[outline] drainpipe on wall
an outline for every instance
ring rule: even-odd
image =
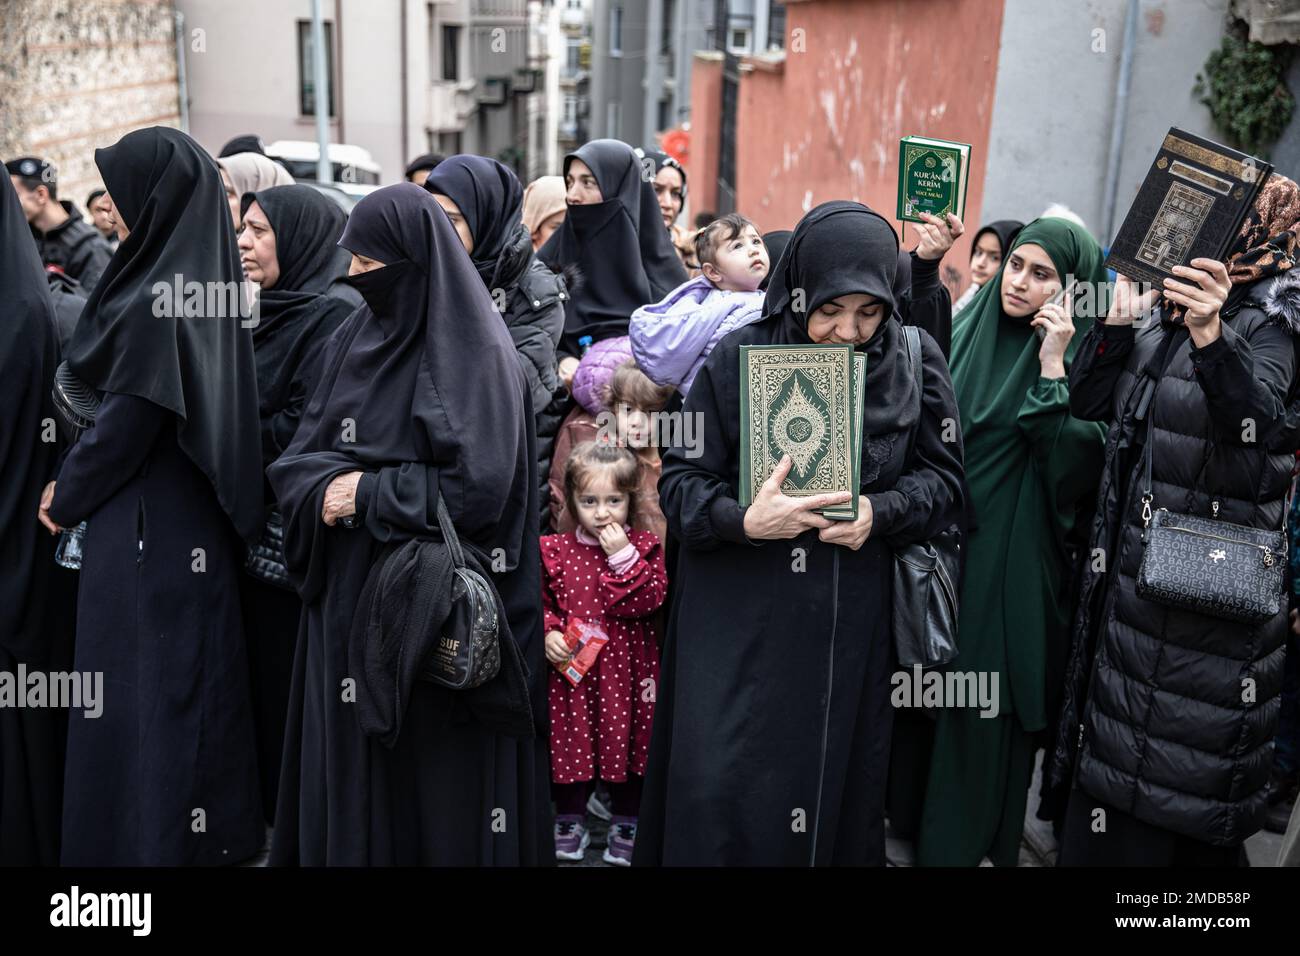
[[[401,85],[401,105],[400,109],[401,131],[401,154],[400,162],[402,169],[410,159],[409,140],[408,107],[408,86],[407,18],[408,14],[406,0],[399,0],[401,6],[400,31],[401,55],[400,59]]]
[[[187,71],[184,14],[179,11],[174,11],[174,22],[177,62],[177,73],[179,104],[180,127],[182,131],[188,134],[190,129],[187,76]]]
[[[329,91],[326,66],[327,56],[321,6],[322,0],[312,0],[312,19],[313,69],[314,103],[318,149],[317,178],[320,183],[333,183],[332,165],[328,154],[329,134]]]
[[[1139,0],[1128,0],[1127,11],[1118,79],[1113,108],[1111,136],[1106,175],[1101,238],[1107,247],[1115,229],[1115,210],[1120,168],[1125,135],[1127,106],[1131,81],[1133,53],[1136,42]]]
[[[335,12],[334,35],[336,50],[335,66],[338,79],[338,88],[335,92],[335,120],[337,127],[337,137],[340,143],[347,143],[344,127],[344,73],[343,6],[344,0],[335,0]]]

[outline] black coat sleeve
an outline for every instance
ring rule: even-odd
[[[85,236],[69,253],[68,272],[78,279],[82,286],[88,292],[94,288],[113,255],[113,248],[97,234]]]
[[[922,335],[923,392],[921,413],[911,454],[893,488],[867,495],[873,510],[872,537],[884,535],[892,546],[898,547],[924,540],[959,522],[964,506],[964,456],[958,406],[946,361],[937,344],[930,336]]]
[[[107,393],[99,408],[94,425],[84,433],[68,453],[59,472],[54,499],[49,510],[51,517],[63,527],[75,526],[92,514],[137,473],[148,457],[164,425],[176,420],[171,412],[144,399],[128,395]]]
[[[929,333],[938,345],[946,362],[950,356],[952,329],[952,304],[950,294],[939,278],[941,260],[922,259],[913,252],[911,256],[911,288],[898,309],[904,325],[916,326]]]
[[[1070,412],[1078,420],[1108,422],[1112,416],[1114,392],[1128,356],[1133,350],[1136,331],[1132,324],[1110,325],[1098,322],[1094,324],[1083,337],[1073,358],[1069,373]]]
[[[1263,322],[1255,326],[1248,337],[1239,333],[1228,323],[1224,321],[1220,338],[1203,348],[1191,347],[1191,357],[1196,378],[1205,394],[1210,413],[1221,438],[1234,445],[1253,445],[1268,439],[1284,422],[1296,369],[1295,347],[1290,332],[1275,322]]]

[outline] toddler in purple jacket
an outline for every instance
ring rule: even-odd
[[[677,287],[660,302],[637,309],[631,316],[629,330],[632,352],[638,366],[655,384],[675,387],[685,396],[703,363],[716,344],[731,331],[759,320],[765,294],[758,289],[770,267],[767,249],[755,224],[739,214],[728,214],[699,231],[695,243],[702,274]]]

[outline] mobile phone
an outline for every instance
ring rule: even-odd
[[[1051,298],[1047,304],[1054,305],[1061,305],[1067,297],[1073,294],[1078,285],[1079,281],[1076,277],[1068,286],[1064,286]],[[1037,337],[1041,340],[1045,337],[1046,331],[1040,326],[1036,326],[1035,330]]]

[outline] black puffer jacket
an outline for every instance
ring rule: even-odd
[[[31,229],[44,265],[57,267],[81,283],[87,296],[95,286],[114,253],[114,249],[90,223],[86,222],[79,211],[66,199],[61,204],[69,218],[49,232],[42,232],[32,225]]]
[[[1165,334],[1176,336],[1153,400],[1153,506],[1210,517],[1216,500],[1220,520],[1263,528],[1281,528],[1298,432],[1286,410],[1294,398],[1297,361],[1294,332],[1300,329],[1300,274],[1264,281],[1235,315],[1224,319],[1221,340],[1194,350],[1184,329],[1169,332],[1157,322],[1141,328],[1097,324],[1083,339],[1070,375],[1071,411],[1079,418],[1111,421],[1089,560],[1084,574],[1058,738],[1047,772],[1050,785],[1068,786],[1072,766],[1081,791],[1155,826],[1219,846],[1236,846],[1259,828],[1271,764],[1283,671],[1286,610],[1260,626],[1243,625],[1150,602],[1135,595],[1135,580],[1142,552],[1141,452],[1143,426],[1135,418]]]
[[[556,351],[563,330],[568,293],[564,277],[553,272],[532,253],[528,232],[521,233],[528,242],[528,263],[514,283],[506,286],[504,319],[520,360],[529,388],[536,422],[539,487],[538,507],[544,527],[549,517],[549,492],[548,479],[555,438],[562,416],[555,416],[552,406],[557,393],[565,394],[558,377]]]

